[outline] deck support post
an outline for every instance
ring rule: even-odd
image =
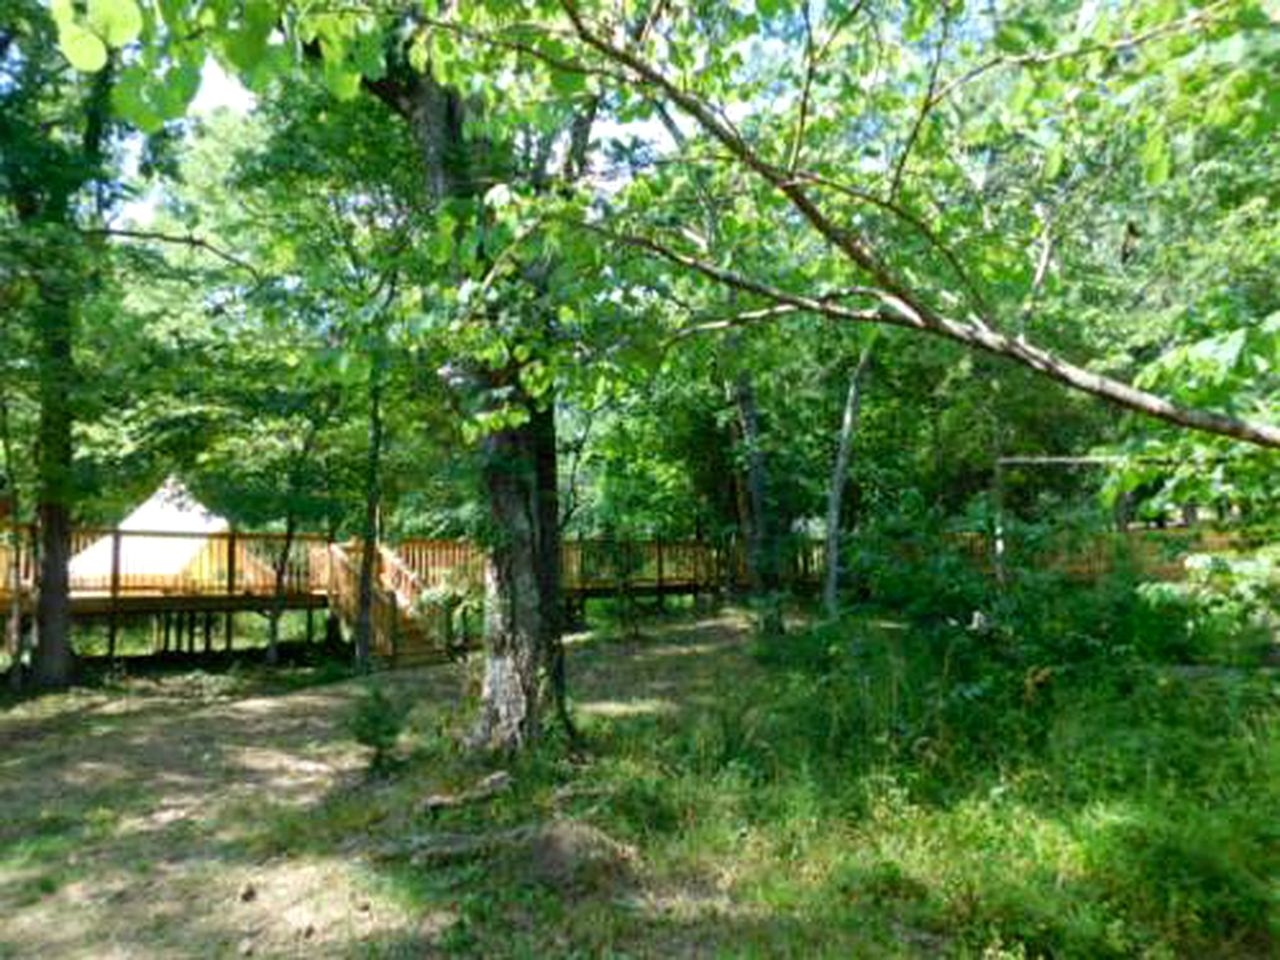
[[[204,612],[203,635],[203,648],[205,653],[208,654],[212,652],[213,613],[209,611]]]
[[[655,547],[656,549],[656,577],[657,599],[657,609],[662,612],[665,608],[664,571],[664,563],[663,544],[660,537],[656,539]]]
[[[171,631],[171,613],[165,610],[161,615],[163,625],[162,632],[162,641],[161,652],[168,653],[170,649]]]
[[[314,608],[308,606],[306,612],[306,641],[308,645],[314,643]]]
[[[236,577],[236,532],[234,527],[230,527],[228,531],[227,544],[227,577],[226,592],[229,599],[235,595]],[[225,650],[229,652],[233,649],[234,621],[234,612],[228,608],[225,618],[225,638],[224,642]]]
[[[121,530],[117,527],[112,530],[111,551],[110,598],[108,630],[108,658],[114,660],[116,656],[118,624],[118,614],[121,574],[121,545],[122,537]]]

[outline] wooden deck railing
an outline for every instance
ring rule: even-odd
[[[288,538],[289,546],[284,565],[284,590],[289,594],[326,592],[329,579],[329,557],[324,537],[298,533],[289,538],[281,533],[139,531],[104,528],[77,528],[72,532],[70,584],[73,595],[163,596],[274,595],[276,588],[276,569]],[[33,528],[20,528],[22,546],[17,557],[22,591],[34,590],[38,576]],[[14,559],[9,530],[0,530],[0,595],[11,590]]]
[[[213,533],[78,528],[72,533],[73,561],[70,580],[73,596],[124,597],[270,597],[276,593],[276,566],[286,541],[285,534],[226,531]],[[607,539],[567,540],[562,546],[562,581],[565,592],[587,594],[631,589],[661,592],[746,587],[747,561],[740,544],[717,544],[694,540],[631,541]],[[1155,578],[1181,577],[1186,553],[1232,551],[1257,543],[1249,535],[1234,531],[1172,529],[1093,534],[1069,541],[1010,542],[1005,562],[1056,570],[1078,578],[1099,577],[1126,563]],[[390,547],[380,546],[376,581],[407,609],[433,590],[475,591],[483,587],[486,556],[480,545],[461,540],[409,539]],[[357,581],[359,544],[348,545],[340,559],[323,536],[294,534],[285,564],[284,588],[287,595],[341,593]],[[33,591],[38,577],[32,528],[21,527],[22,547],[15,558],[8,529],[0,527],[0,597],[10,593],[15,562],[23,592]],[[821,542],[792,540],[784,558],[783,580],[789,583],[815,583],[824,572]],[[970,555],[977,565],[990,569],[994,546],[985,534],[947,534],[946,541]]]

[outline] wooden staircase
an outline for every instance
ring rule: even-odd
[[[412,666],[439,662],[448,658],[456,652],[451,612],[444,604],[430,600],[419,577],[407,567],[395,552],[380,545],[375,560],[372,611],[372,655],[396,667]],[[359,579],[362,545],[330,545],[331,596],[334,609],[350,629],[354,629],[359,609]]]

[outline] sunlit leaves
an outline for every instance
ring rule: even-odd
[[[230,65],[241,71],[250,71],[260,63],[267,53],[271,33],[279,19],[279,11],[275,3],[265,0],[247,0],[243,7],[243,14],[239,20],[227,24],[219,40],[219,50]]]
[[[74,22],[65,22],[60,27],[60,35],[61,49],[73,67],[83,72],[95,72],[102,69],[107,61],[107,49],[102,40],[90,30]]]
[[[135,0],[86,0],[86,23],[108,46],[116,48],[122,47],[137,38],[142,28],[142,14]]]
[[[1170,150],[1163,130],[1156,127],[1148,131],[1145,143],[1140,155],[1144,176],[1149,185],[1158,186],[1169,179],[1171,168]]]
[[[54,0],[50,8],[58,28],[60,48],[72,66],[83,72],[97,72],[106,65],[109,49],[122,47],[136,39],[140,34],[143,24],[142,14],[135,0],[87,0],[82,17],[71,0]]]
[[[113,105],[116,113],[134,124],[144,132],[153,133],[161,129],[165,122],[182,117],[199,89],[201,78],[199,66],[193,62],[179,62],[170,64],[157,73],[140,64],[133,64],[121,71],[112,88]]]
[[[1044,178],[1048,181],[1055,180],[1062,172],[1065,156],[1064,145],[1059,138],[1053,142],[1046,153],[1043,171]]]

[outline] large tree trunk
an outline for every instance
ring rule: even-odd
[[[839,613],[838,596],[842,503],[861,407],[862,381],[872,353],[872,345],[868,344],[863,350],[856,366],[849,378],[837,444],[837,452],[828,488],[824,553],[824,568],[825,572],[823,595],[824,608],[828,617],[834,619]]]
[[[553,668],[552,686],[563,689],[563,666],[557,652],[561,625],[554,404],[543,412],[530,408],[531,419],[518,426],[501,429],[484,442],[484,478],[494,536],[487,579],[486,658],[479,716],[469,739],[475,746],[504,750],[517,749],[537,736],[541,670],[549,663]],[[397,73],[365,85],[407,120],[423,162],[426,194],[437,204],[472,196],[488,182],[480,153],[465,139],[465,105],[458,91],[438,83],[429,68],[422,74]],[[507,385],[512,371],[472,371],[479,390]]]
[[[378,520],[381,500],[381,451],[383,440],[383,429],[381,411],[382,380],[379,360],[375,357],[370,376],[369,445],[366,467],[365,488],[365,512],[355,636],[355,656],[357,668],[364,670],[370,666],[375,567],[379,540]]]
[[[538,479],[536,425],[531,421],[494,433],[485,440],[484,476],[495,533],[487,574],[486,657],[479,714],[470,739],[472,746],[498,750],[516,750],[532,741],[538,735],[539,681],[548,631],[542,597],[546,586],[539,574],[542,561],[541,510]]]
[[[73,382],[72,331],[74,312],[68,293],[57,284],[42,284],[44,300],[39,316],[40,356],[40,403],[38,461],[39,488],[37,508],[40,531],[39,591],[36,611],[37,641],[32,664],[33,682],[42,687],[67,686],[73,679],[75,664],[70,635],[69,563],[71,542],[72,462],[72,402],[70,394]]]

